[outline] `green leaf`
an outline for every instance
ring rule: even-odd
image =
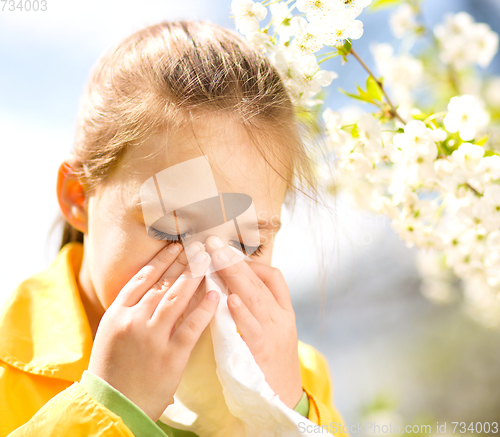
[[[373,99],[367,92],[363,90],[360,86],[356,85],[360,96],[362,99],[370,103],[375,103]]]
[[[358,100],[365,101],[364,99],[357,95],[350,93],[349,93],[344,90],[340,88],[338,90],[342,93],[348,96],[349,97],[353,98]]]
[[[359,95],[354,94],[346,92],[346,91],[340,88],[339,87],[339,91],[348,96],[355,99],[372,104],[379,106],[379,104],[372,99],[367,93],[358,86],[357,87],[359,94]]]
[[[350,54],[352,48],[352,44],[350,40],[348,39],[346,39],[343,45],[339,48],[338,49],[338,53],[344,57]]]
[[[376,11],[381,9],[395,6],[401,4],[401,0],[375,0],[370,6],[370,11]]]
[[[474,144],[478,145],[479,146],[483,146],[487,141],[489,137],[487,134],[486,136],[481,139],[474,142]]]
[[[417,120],[422,121],[426,120],[429,116],[430,115],[424,112],[420,112],[422,113],[413,114],[412,117],[413,119]]]
[[[499,153],[493,150],[487,150],[484,155],[485,157],[490,156],[498,155]]]
[[[351,130],[351,136],[354,138],[358,138],[359,136],[359,130],[356,124],[355,123]]]
[[[366,84],[367,90],[367,95],[371,97],[373,99],[378,100],[382,102],[384,97],[382,90],[375,79],[371,76],[369,75],[367,78]]]
[[[365,91],[358,85],[356,85],[357,90],[360,96],[362,97],[367,95]]]

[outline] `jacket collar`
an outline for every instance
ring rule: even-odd
[[[91,329],[80,296],[76,278],[79,273],[83,256],[83,244],[79,242],[69,242],[61,249],[56,258],[47,269],[23,281],[8,298],[4,306],[0,308],[0,359],[9,364],[23,371],[73,382],[81,380],[82,372],[88,368],[93,341]]]

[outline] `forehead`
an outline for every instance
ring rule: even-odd
[[[287,183],[272,169],[271,164],[284,176],[285,172],[272,157],[272,144],[262,145],[269,164],[257,149],[247,131],[235,122],[219,120],[210,122],[200,123],[166,133],[153,134],[138,146],[131,146],[121,161],[121,166],[116,169],[111,179],[112,185],[121,192],[121,203],[129,213],[141,213],[144,201],[141,197],[141,188],[147,180],[173,166],[205,156],[209,165],[218,193],[242,193],[250,196],[259,215],[269,217],[278,215],[285,195]],[[206,187],[202,179],[194,177],[188,183],[173,184],[178,192],[176,196],[186,195],[193,190],[199,190],[201,194]]]

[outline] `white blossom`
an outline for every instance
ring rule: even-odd
[[[360,15],[364,8],[371,4],[372,0],[335,0],[337,4],[339,9],[344,9],[348,11],[353,19]]]
[[[310,22],[319,22],[320,24],[332,13],[338,12],[340,10],[338,2],[335,0],[297,0],[296,6],[299,11],[306,13],[307,20]]]
[[[484,232],[486,231],[484,220],[484,214],[482,210],[476,206],[480,200],[475,200],[471,207],[469,206],[463,206],[459,208],[456,212],[456,218],[469,229],[472,229]]]
[[[346,39],[353,39],[351,40],[359,39],[363,34],[363,23],[359,20],[353,20],[350,12],[346,9],[327,14],[322,24],[322,25],[326,32],[324,39],[326,45],[335,46],[341,44]]]
[[[496,229],[487,236],[485,240],[485,248],[484,263],[486,268],[485,271],[487,276],[486,280],[489,286],[494,287],[500,286],[500,230]]]
[[[474,214],[480,218],[484,224],[488,232],[490,232],[500,228],[500,185],[491,185],[487,187],[486,186],[483,197],[474,205]]]
[[[341,168],[354,174],[360,177],[365,177],[370,174],[374,171],[373,166],[369,159],[361,153],[357,152],[353,152],[349,154],[347,159],[342,161],[340,165]]]
[[[402,159],[395,164],[393,178],[390,189],[394,191],[394,186],[403,183],[413,188],[422,184],[422,181],[432,180],[435,178],[435,174],[433,162],[437,156],[438,150],[433,138],[431,129],[427,128],[423,122],[415,120],[407,124],[404,129],[404,133],[396,134],[393,139],[394,144],[402,153]]]
[[[392,32],[396,38],[402,38],[406,33],[411,31],[417,28],[417,24],[415,12],[414,8],[410,5],[406,3],[399,7],[396,11],[391,14],[389,22]]]
[[[431,134],[434,141],[439,142],[441,142],[445,141],[448,135],[446,131],[442,129],[438,128],[432,130],[432,134]]]
[[[422,62],[406,54],[395,56],[393,47],[388,44],[381,44],[373,43],[370,47],[378,70],[384,78],[384,82],[389,85],[394,95],[396,102],[403,104],[411,104],[413,100],[412,91],[421,81],[423,77],[423,66]]]
[[[459,167],[470,172],[474,171],[480,162],[484,155],[485,151],[482,147],[469,143],[462,143],[457,150],[452,153],[450,157],[451,161]]]
[[[458,239],[458,243],[446,250],[446,261],[448,266],[452,268],[456,275],[461,276],[465,276],[476,277],[481,275],[483,268],[482,270],[481,252],[474,249],[483,247],[478,242],[478,235],[475,229],[470,229],[461,234]]]
[[[314,53],[322,48],[326,35],[326,33],[322,26],[314,23],[309,23],[302,17],[294,17],[291,21],[291,28],[295,37],[292,44],[302,55]]]
[[[399,209],[392,204],[391,197],[385,195],[381,195],[377,190],[373,190],[372,197],[370,202],[370,206],[376,213],[383,214],[392,219],[398,218],[399,214]]]
[[[440,56],[443,62],[451,64],[457,68],[461,68],[476,64],[484,68],[488,66],[496,53],[498,49],[499,37],[486,23],[476,23],[471,15],[465,12],[458,12],[460,13],[446,15],[444,23],[435,27],[434,33],[440,45]]]
[[[423,224],[421,220],[412,216],[406,216],[403,213],[402,216],[392,221],[391,225],[405,242],[408,248],[416,245],[421,246],[426,246],[425,242],[429,242],[432,246],[432,228]]]
[[[251,0],[233,0],[231,5],[232,13],[234,14],[237,28],[244,34],[257,31],[259,28],[259,22],[265,18],[267,14],[267,9],[260,3],[256,3]]]
[[[338,76],[336,73],[324,70],[320,70],[316,60],[316,57],[312,55],[304,55],[300,59],[292,61],[289,70],[289,77],[286,81],[293,94],[297,99],[300,97],[307,99],[313,96],[319,92],[321,88],[330,85],[333,79]]]
[[[328,144],[334,148],[345,145],[350,136],[347,132],[341,129],[343,125],[342,114],[336,111],[332,111],[329,107],[323,113],[323,118],[325,122],[327,133],[328,131]]]
[[[323,113],[323,118],[325,122],[327,130],[330,134],[339,130],[343,125],[342,114],[329,108],[327,108]]]
[[[424,160],[434,160],[437,156],[437,147],[433,138],[433,133],[431,129],[427,128],[423,122],[416,120],[407,123],[404,129],[404,133],[394,135],[394,143],[407,157]]]
[[[363,143],[366,156],[375,163],[378,163],[381,159],[381,155],[383,152],[383,148],[381,140],[381,128],[379,124],[371,114],[366,113],[362,115],[357,124],[360,137]]]
[[[477,64],[485,69],[491,62],[498,50],[499,42],[499,38],[498,34],[492,31],[489,25],[485,23],[479,23],[475,25],[474,34],[474,39],[476,44],[477,54]]]
[[[258,50],[264,53],[275,52],[275,46],[272,41],[270,35],[269,35],[259,30],[257,31],[251,32],[246,35],[246,40]]]
[[[480,178],[481,182],[486,183],[494,181],[500,180],[500,156],[496,155],[488,156],[481,159],[476,169],[477,174]]]
[[[469,141],[475,138],[478,131],[486,126],[490,119],[488,112],[484,110],[482,102],[476,98],[470,95],[464,95],[460,97],[453,97],[450,101],[448,107],[449,112],[444,119],[444,125],[448,132],[453,133],[459,132],[461,139],[465,141]]]
[[[270,4],[269,9],[271,13],[272,19],[272,28],[274,31],[278,31],[278,33],[280,44],[283,44],[291,39],[293,35],[293,30],[290,23],[292,17],[290,12],[288,12],[289,6],[283,1],[278,1],[280,2]]]
[[[434,161],[434,166],[436,174],[437,177],[441,179],[447,176],[448,176],[452,175],[455,168],[454,164],[446,158],[444,159],[438,159]]]
[[[440,186],[443,191],[452,194],[456,198],[463,198],[467,196],[468,190],[464,187],[468,180],[468,173],[463,169],[455,166],[451,175],[443,176],[435,181],[438,186]]]
[[[282,77],[285,78],[288,76],[290,64],[294,58],[291,47],[273,45],[272,50],[268,53],[268,57],[272,63],[277,69]]]
[[[364,113],[360,118],[357,124],[360,134],[361,138],[364,140],[365,144],[374,143],[381,144],[381,127],[379,123],[375,119],[372,114]]]

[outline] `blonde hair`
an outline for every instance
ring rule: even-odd
[[[209,22],[185,21],[165,21],[136,31],[102,56],[94,66],[81,102],[73,152],[78,161],[72,171],[84,184],[88,198],[109,176],[118,165],[127,149],[138,146],[149,134],[178,128],[195,114],[223,114],[238,119],[252,137],[257,135],[260,141],[253,141],[255,146],[280,177],[286,180],[289,193],[294,207],[297,190],[314,201],[317,199],[316,178],[308,152],[301,138],[303,129],[279,74],[267,58],[236,33]],[[83,241],[83,233],[72,227],[61,214],[52,227],[64,221],[61,247],[72,241]],[[267,138],[272,146],[265,148],[266,141],[261,140]],[[280,163],[280,169],[274,167],[272,161]],[[309,194],[297,186],[306,187]],[[292,183],[294,177],[298,185]]]

